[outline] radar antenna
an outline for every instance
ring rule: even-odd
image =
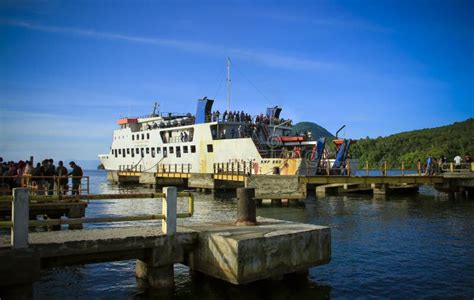
[[[230,63],[231,61],[229,56],[227,59],[227,94],[228,110],[230,113],[230,81],[231,83],[230,74]]]
[[[159,105],[156,101],[154,104],[154,106],[152,116],[157,116],[157,108],[159,113]]]

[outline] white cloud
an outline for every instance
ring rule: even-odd
[[[274,51],[264,52],[253,50],[247,50],[236,48],[226,48],[204,43],[157,38],[135,36],[116,33],[102,32],[75,28],[40,25],[22,21],[8,20],[0,20],[1,23],[11,26],[26,28],[32,30],[53,33],[60,33],[69,34],[99,39],[112,40],[146,44],[162,47],[165,47],[204,54],[210,54],[222,56],[228,56],[258,63],[272,67],[296,70],[315,70],[331,68],[336,65],[329,62],[324,62],[308,58],[279,54]]]

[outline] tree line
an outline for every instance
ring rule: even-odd
[[[356,144],[352,145],[351,154],[352,158],[357,158],[361,161],[377,162],[384,161],[396,163],[407,162],[426,161],[427,157],[431,154],[435,159],[445,155],[451,162],[456,155],[463,157],[466,153],[474,154],[474,117],[468,120],[441,127],[404,132],[385,137],[380,137],[373,139],[368,137],[358,140]]]

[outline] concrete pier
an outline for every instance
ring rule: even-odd
[[[245,227],[235,226],[230,223],[213,223],[189,227],[199,232],[199,241],[191,252],[188,261],[190,269],[236,284],[244,284],[259,280],[280,277],[285,274],[306,270],[311,267],[329,263],[331,256],[331,235],[328,227],[261,218],[257,217],[258,226]]]
[[[189,200],[188,213],[177,213],[177,191],[175,187],[165,187],[160,197],[164,197],[162,206],[163,214],[152,219],[163,219],[161,226],[116,227],[103,229],[77,230],[29,233],[29,197],[27,189],[15,189],[12,207],[13,221],[8,224],[11,228],[11,240],[6,236],[0,237],[0,297],[4,297],[13,291],[26,291],[22,297],[28,297],[32,284],[38,277],[42,268],[133,259],[137,259],[135,275],[148,286],[155,288],[174,288],[173,264],[178,263],[187,263],[194,272],[202,272],[238,285],[262,279],[277,278],[289,273],[304,271],[308,268],[329,262],[331,254],[331,237],[329,228],[320,226],[260,218],[255,219],[255,205],[253,197],[254,190],[245,188],[240,190],[239,222],[225,222],[187,226],[177,226],[176,217],[181,216],[193,216],[192,195],[188,194]],[[92,219],[75,218],[70,220],[69,224],[80,224],[98,219],[102,222],[107,222],[100,218]],[[129,220],[131,217],[115,217],[120,220]],[[63,220],[49,220],[55,225]]]
[[[316,185],[326,185],[326,189],[320,191],[320,195],[333,192],[374,192],[370,185],[375,184],[375,194],[383,195],[391,191],[400,192],[416,192],[416,186],[425,185],[433,185],[438,191],[450,194],[457,194],[472,197],[474,188],[474,167],[464,172],[450,172],[432,176],[425,176],[413,174],[390,176],[386,175],[380,176],[354,176],[322,175],[308,176],[296,175],[292,176],[282,175],[257,175],[236,171],[232,172],[202,173],[191,173],[188,168],[185,173],[155,172],[157,186],[161,181],[165,184],[178,184],[186,187],[219,190],[235,189],[241,187],[252,187],[256,189],[256,199],[305,199],[308,187],[312,188]],[[108,178],[112,180],[137,182],[141,172],[109,172]],[[169,179],[179,179],[179,182],[166,181]],[[355,188],[351,185],[361,185]],[[390,185],[389,189],[385,188],[386,185]],[[144,175],[147,179],[151,175]],[[345,189],[342,185],[349,187]],[[121,177],[131,177],[126,179]]]
[[[261,175],[252,175],[252,176],[245,178],[245,187],[255,188],[255,198],[260,199],[305,199],[307,195],[306,185],[300,181],[298,176]]]
[[[161,226],[145,226],[118,228],[30,233],[28,248],[18,250],[9,248],[9,241],[4,237],[0,239],[0,286],[4,289],[9,286],[19,285],[28,286],[38,279],[40,268],[44,268],[137,258],[136,276],[143,279],[152,287],[173,287],[172,267],[173,263],[187,263],[191,269],[236,284],[242,284],[304,270],[319,265],[329,263],[331,256],[331,235],[328,227],[260,218],[257,218],[258,226],[236,226],[232,222],[216,223],[188,226],[178,226],[175,235],[170,236],[163,234]]]

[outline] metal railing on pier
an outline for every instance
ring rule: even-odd
[[[94,201],[113,200],[136,199],[162,199],[164,202],[175,201],[179,198],[188,198],[188,212],[176,213],[175,218],[185,218],[192,217],[194,213],[194,197],[192,193],[188,192],[177,192],[173,186],[174,192],[170,192],[165,188],[163,193],[122,194],[85,195],[78,195],[57,197],[53,196],[42,196],[32,195],[28,192],[22,192],[22,201],[26,201],[28,204],[32,202],[39,203],[50,202],[61,202],[73,200],[89,200],[93,199]],[[169,217],[166,213],[157,214],[130,216],[105,217],[87,218],[69,218],[38,220],[28,220],[29,227],[71,224],[96,223],[122,222],[131,221],[165,220]],[[12,228],[15,223],[13,212],[15,205],[15,196],[4,196],[0,199],[0,203],[12,202],[12,221],[0,221],[0,228]],[[12,194],[15,195],[15,189]]]
[[[385,176],[394,175],[403,176],[407,175],[411,176],[415,175],[422,176],[434,176],[446,172],[474,172],[474,163],[469,163],[456,165],[455,163],[440,163],[442,164],[435,163],[428,165],[420,161],[416,162],[389,162],[385,161],[377,162],[373,162],[365,161],[363,166],[359,166],[359,170],[364,172],[365,177],[373,174],[379,176]]]
[[[387,162],[389,161],[371,162],[367,161],[363,162],[359,161],[357,166],[353,166],[350,159],[344,162],[339,169],[332,169],[331,164],[327,161],[322,161],[321,165],[318,169],[318,174],[325,175],[345,175],[384,176],[435,176],[445,172],[474,172],[474,163],[454,164],[456,163],[434,163],[429,166],[420,161],[416,162]],[[343,172],[334,172],[338,170]]]
[[[89,194],[90,188],[90,180],[89,176],[43,176],[21,175],[16,176],[0,176],[0,194],[10,194],[12,189],[16,187],[24,187],[29,189],[33,195],[66,195],[70,193],[73,194]],[[72,182],[72,187],[69,186],[70,178]]]

